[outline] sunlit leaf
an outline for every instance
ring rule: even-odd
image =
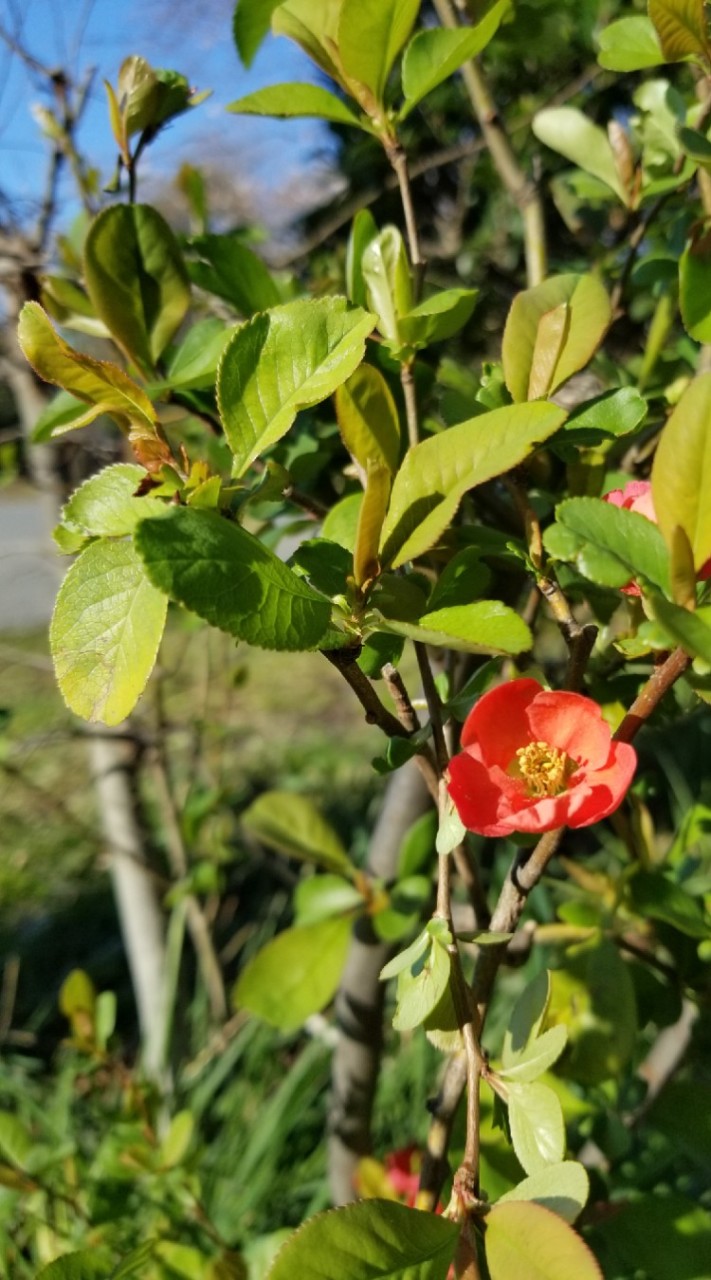
[[[602,1273],[593,1255],[579,1235],[560,1217],[536,1202],[509,1202],[495,1205],[486,1218],[485,1252],[491,1280],[551,1280],[602,1280]]]
[[[286,855],[302,861],[312,862],[328,870],[349,874],[354,870],[339,836],[308,797],[292,792],[272,790],[263,792],[241,815],[241,821],[260,841]]]
[[[589,1178],[583,1165],[576,1161],[566,1161],[559,1164],[547,1166],[524,1180],[497,1200],[497,1204],[514,1201],[534,1201],[555,1213],[569,1223],[573,1223],[582,1211],[589,1196]]]
[[[709,58],[709,48],[705,10],[703,0],[648,0],[648,8],[649,16],[658,34],[665,60],[671,62],[694,56]]]
[[[366,87],[372,94],[377,104],[383,104],[387,81],[395,59],[408,38],[418,14],[421,0],[342,0],[337,42],[341,61],[346,76]]]
[[[285,1032],[295,1031],[306,1019],[329,1003],[337,990],[349,946],[352,926],[348,918],[343,916],[323,920],[315,924],[294,927],[279,934],[249,961],[239,978],[234,990],[235,1007],[245,1009]]]
[[[539,140],[583,170],[597,178],[613,191],[625,206],[629,203],[629,195],[620,180],[612,147],[607,135],[601,127],[595,124],[577,108],[569,106],[544,108],[535,115],[533,122],[533,132]]]
[[[662,64],[665,60],[654,25],[647,16],[641,14],[619,19],[603,28],[598,37],[600,51],[598,57],[599,64],[609,70],[623,72],[639,70]]]
[[[519,1161],[528,1174],[533,1174],[549,1165],[559,1163],[563,1160],[565,1151],[565,1126],[560,1102],[551,1088],[541,1083],[518,1083],[512,1082],[507,1085],[509,1123],[514,1150]]]
[[[415,35],[405,50],[402,67],[402,83],[405,102],[398,115],[401,120],[406,118],[417,103],[436,87],[447,79],[469,59],[478,55],[492,39],[508,6],[508,0],[499,0],[474,27],[450,28],[437,27],[420,31]]]
[[[711,555],[711,504],[708,499],[711,488],[711,373],[703,373],[692,381],[682,396],[664,427],[655,456],[652,472],[652,489],[656,515],[666,542],[670,545],[677,525],[685,531],[693,552],[694,564],[698,572]]]
[[[50,641],[59,687],[70,709],[83,718],[111,725],[119,724],[133,709],[153,669],[164,627],[167,608],[167,597],[148,581],[143,564],[129,540],[101,540],[89,544],[70,568],[59,590],[50,628]]]
[[[250,67],[270,28],[272,14],[282,0],[237,0],[233,18],[233,35],[240,58],[246,67]]]
[[[226,109],[233,113],[281,118],[302,117],[313,117],[370,131],[367,120],[357,114],[340,98],[320,85],[295,82],[288,82],[264,87],[231,102]]]
[[[506,384],[515,402],[552,394],[561,384],[587,364],[602,340],[612,319],[609,298],[601,282],[592,275],[565,274],[552,277],[540,284],[518,293],[510,309],[504,331],[502,356]]]

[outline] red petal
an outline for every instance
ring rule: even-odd
[[[573,819],[569,820],[568,825],[575,827],[590,825],[608,816],[618,808],[630,787],[636,769],[637,759],[636,751],[630,744],[613,742],[608,760],[603,768],[587,775],[589,794]]]
[[[598,704],[581,695],[570,692],[551,692],[541,691],[530,707],[528,715],[533,740],[543,741],[563,751],[581,767],[597,769],[604,766],[610,753],[611,730],[603,718]]]
[[[523,678],[496,687],[483,695],[465,721],[461,738],[462,747],[467,747],[477,742],[480,746],[482,757],[488,764],[496,764],[505,770],[515,756],[517,748],[527,745],[532,739],[527,713],[529,707],[535,698],[543,692],[538,682],[529,678]]]
[[[491,776],[490,772],[479,757],[477,746],[472,746],[452,759],[449,764],[449,775],[448,790],[463,823],[469,830],[485,836],[507,835],[512,829],[509,823],[502,824],[502,813],[507,814],[510,810],[507,798]]]

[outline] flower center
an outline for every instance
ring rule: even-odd
[[[529,795],[536,798],[556,796],[566,789],[571,763],[565,752],[542,741],[536,741],[516,750],[515,770],[521,775]]]

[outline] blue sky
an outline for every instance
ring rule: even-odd
[[[120,63],[127,54],[141,53],[155,66],[171,67],[183,73],[195,88],[214,90],[209,101],[174,122],[146,155],[151,180],[174,174],[182,158],[198,164],[205,155],[241,185],[255,182],[265,207],[283,187],[297,185],[316,151],[325,162],[335,146],[322,126],[312,120],[276,122],[226,114],[226,103],[266,83],[311,78],[311,64],[298,47],[284,38],[268,38],[248,72],[240,63],[231,37],[232,0],[203,0],[202,5],[176,0],[0,0],[1,25],[44,65],[66,67],[79,78],[88,66],[97,68],[92,91],[79,135],[79,146],[100,169],[105,182],[110,176],[116,154],[108,123],[103,79],[115,81]],[[31,113],[31,104],[42,100],[41,83],[10,50],[0,43],[0,189],[24,216],[41,200],[46,166],[46,147]],[[72,191],[67,178],[61,195],[68,200]]]

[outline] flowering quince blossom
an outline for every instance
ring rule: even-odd
[[[604,818],[618,808],[632,781],[636,766],[636,752],[631,745],[614,741],[597,703],[577,693],[545,691],[534,679],[522,678],[492,689],[480,698],[465,722],[461,739],[462,751],[450,761],[448,790],[463,823],[470,830],[489,837],[507,836],[517,832],[538,834],[561,826],[586,827]]]
[[[645,517],[656,524],[657,520],[652,495],[652,487],[650,481],[631,481],[622,489],[612,490],[605,495],[603,500],[613,505],[632,511]],[[633,581],[620,589],[625,595],[638,597],[642,595],[641,590]],[[696,577],[700,580],[711,578],[711,558],[699,571]]]

